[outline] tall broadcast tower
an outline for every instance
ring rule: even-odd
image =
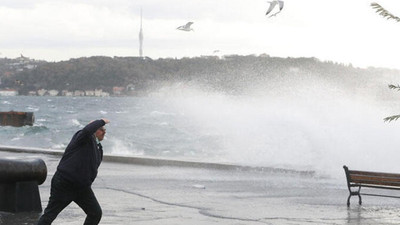
[[[142,23],[142,8],[141,11],[141,18],[139,37],[139,56],[142,57],[143,57],[143,38]]]

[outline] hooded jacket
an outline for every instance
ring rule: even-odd
[[[57,172],[65,179],[77,187],[84,187],[91,186],[97,175],[99,167],[103,157],[103,151],[100,143],[98,146],[96,142],[95,132],[106,123],[102,120],[95,120],[84,127],[83,129],[76,132],[68,145],[57,168]]]

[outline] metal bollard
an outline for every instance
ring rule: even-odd
[[[0,211],[15,212],[41,212],[42,210],[40,195],[38,185],[42,184],[46,180],[47,174],[47,168],[45,162],[41,159],[4,159],[0,159]]]

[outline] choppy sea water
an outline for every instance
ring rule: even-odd
[[[1,145],[24,146],[57,149],[64,149],[75,132],[94,119],[107,118],[111,120],[110,124],[106,126],[107,130],[106,139],[103,143],[106,153],[122,155],[140,155],[174,157],[212,157],[218,154],[213,135],[199,133],[184,113],[171,106],[165,99],[144,97],[138,98],[133,97],[129,98],[120,97],[116,98],[63,97],[31,97],[19,96],[17,97],[1,97],[0,104],[0,111],[21,111],[34,112],[35,122],[33,126],[16,127],[6,126],[0,128]]]
[[[400,154],[398,148],[400,144],[400,125],[396,123],[384,123],[382,118],[396,111],[388,108],[389,103],[376,103],[369,100],[327,95],[287,96],[272,97],[254,96],[231,96],[216,94],[183,94],[174,96],[156,95],[148,97],[109,97],[105,98],[85,97],[44,97],[28,96],[0,97],[0,111],[25,111],[34,112],[36,120],[33,126],[15,127],[0,127],[0,145],[46,148],[62,150],[66,147],[74,133],[85,126],[91,119],[108,118],[111,122],[107,127],[106,138],[103,142],[105,152],[112,155],[147,156],[215,162],[233,163],[242,165],[275,167],[299,170],[311,170],[334,176],[343,176],[342,166],[347,165],[352,168],[400,172],[400,164],[396,161]]]

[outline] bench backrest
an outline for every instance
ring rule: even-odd
[[[348,184],[349,188],[351,186],[356,186],[365,184],[369,185],[384,186],[389,186],[400,187],[400,174],[390,173],[376,172],[364,171],[354,170],[350,170],[346,167],[348,166],[343,166],[343,167],[345,171]]]

